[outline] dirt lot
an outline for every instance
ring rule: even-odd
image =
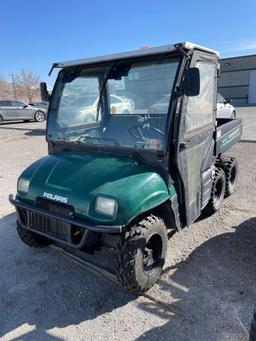
[[[169,242],[169,248],[164,272],[159,283],[144,296],[137,298],[126,293],[119,285],[112,274],[112,256],[110,252],[104,251],[94,257],[78,254],[74,255],[54,246],[41,249],[30,249],[20,242],[15,231],[15,218],[12,207],[8,204],[7,195],[15,192],[17,176],[27,165],[48,152],[44,137],[44,123],[18,123],[1,125],[0,130],[1,149],[0,154],[0,267],[1,271],[0,282],[0,340],[180,340],[247,340],[253,306],[256,301],[256,154],[256,108],[239,108],[239,114],[244,120],[244,131],[242,139],[229,153],[239,158],[240,174],[236,192],[232,197],[226,200],[221,210],[211,217],[198,221],[191,227],[174,236]]]

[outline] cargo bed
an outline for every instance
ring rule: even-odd
[[[216,136],[215,151],[215,155],[217,156],[218,154],[226,152],[233,145],[238,141],[240,140],[242,132],[242,122],[240,118],[233,119],[219,118],[217,120]]]

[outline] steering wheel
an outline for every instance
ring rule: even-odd
[[[140,125],[135,125],[131,127],[128,130],[130,134],[131,135],[137,139],[139,140],[146,141],[147,137],[144,136],[142,130],[143,129],[153,130],[154,131],[160,135],[163,136],[165,135],[165,133],[159,129],[151,126],[150,125],[145,128],[144,128]]]

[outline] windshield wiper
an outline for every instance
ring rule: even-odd
[[[103,93],[104,95],[105,86],[115,66],[116,62],[115,60],[108,69],[105,74],[99,91],[99,97],[97,105],[96,118],[96,122],[98,122],[99,112],[100,106],[102,101]]]

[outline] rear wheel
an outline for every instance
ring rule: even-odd
[[[129,114],[130,114],[129,110],[125,109],[126,110],[123,110],[122,114],[128,115]]]
[[[212,214],[219,210],[220,207],[223,201],[225,195],[226,183],[226,177],[224,171],[220,168],[216,168],[215,171],[215,176],[214,176],[212,188],[211,195],[210,199],[206,207],[206,211],[210,214]]]
[[[3,119],[1,115],[0,116],[0,125],[3,121]]]
[[[35,121],[37,122],[41,122],[45,120],[45,116],[43,112],[41,111],[37,111],[34,116]]]
[[[167,245],[167,230],[163,220],[155,216],[151,215],[131,227],[123,234],[121,241],[118,245],[115,259],[117,276],[122,285],[130,292],[137,295],[141,294],[154,285],[160,276],[165,260]]]
[[[230,158],[225,158],[225,159],[222,164],[223,165],[223,169],[225,173],[226,178],[226,182],[225,195],[227,197],[233,194],[237,180],[238,176],[238,164],[236,158],[232,157],[228,157]]]
[[[18,222],[17,225],[17,231],[20,238],[25,244],[31,247],[35,247],[46,246],[50,244],[50,240],[42,236],[36,234],[26,229],[22,228],[20,224]]]

